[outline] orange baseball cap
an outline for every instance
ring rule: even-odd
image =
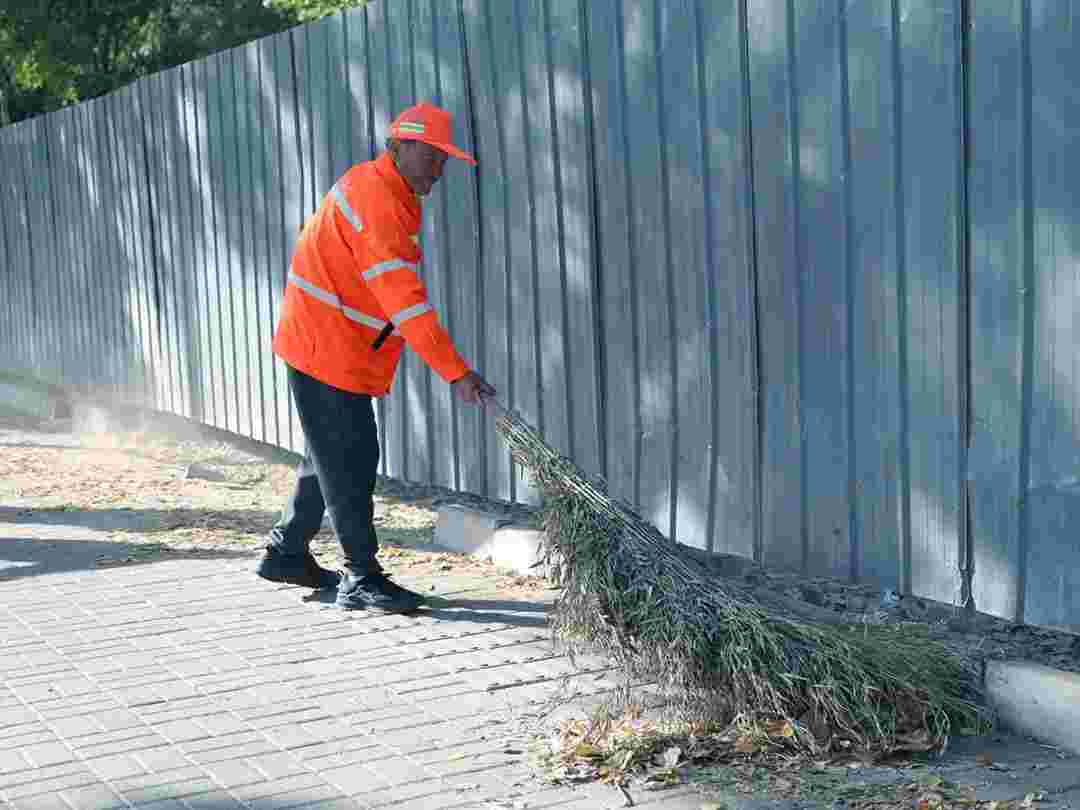
[[[428,143],[451,156],[465,161],[475,166],[477,162],[473,157],[453,144],[452,125],[452,117],[450,113],[429,103],[423,102],[402,111],[390,126],[390,137],[405,140],[415,140]]]

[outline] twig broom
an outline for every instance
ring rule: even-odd
[[[515,460],[528,470],[542,494],[546,553],[556,564],[563,591],[553,614],[554,635],[570,648],[600,652],[614,659],[629,680],[652,682],[679,719],[703,727],[725,724],[738,717],[765,722],[786,721],[796,746],[816,752],[853,748],[873,754],[944,746],[951,734],[985,726],[985,718],[975,699],[978,693],[972,674],[921,629],[909,627],[819,625],[763,607],[746,589],[713,575],[627,505],[608,495],[603,481],[588,476],[553,448],[518,414],[489,399],[496,413],[496,423]]]

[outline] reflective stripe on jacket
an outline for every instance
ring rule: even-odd
[[[445,380],[452,383],[469,372],[427,299],[426,290],[417,272],[423,256],[416,242],[420,227],[421,204],[398,172],[388,153],[375,160],[354,166],[335,185],[306,224],[298,240],[287,280],[281,315],[273,341],[273,351],[289,365],[325,383],[344,390],[378,396],[388,393],[405,343]],[[381,346],[374,346],[381,332],[392,323],[393,331]]]

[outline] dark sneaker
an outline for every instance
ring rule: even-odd
[[[256,569],[257,575],[267,580],[321,590],[337,588],[341,578],[338,573],[320,567],[310,552],[304,555],[293,555],[280,553],[273,545],[268,545],[263,557]]]
[[[394,583],[383,573],[359,576],[346,571],[338,587],[337,606],[349,610],[365,609],[381,613],[408,613],[417,610],[424,602],[423,597]]]

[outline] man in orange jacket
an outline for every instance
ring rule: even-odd
[[[290,389],[307,443],[294,488],[256,572],[266,579],[317,588],[338,587],[337,604],[345,609],[367,609],[383,612],[411,612],[421,605],[423,598],[389,580],[376,559],[378,543],[373,523],[373,495],[380,454],[372,398],[388,394],[404,345],[411,347],[466,403],[478,403],[496,391],[460,357],[429,303],[418,270],[422,257],[418,242],[422,200],[440,178],[449,155],[476,165],[475,159],[453,145],[451,114],[423,102],[402,112],[391,125],[386,151],[378,159],[354,166],[340,178],[302,229],[291,265],[272,350],[286,363]],[[342,577],[319,566],[308,549],[320,526],[327,511],[346,559]]]

